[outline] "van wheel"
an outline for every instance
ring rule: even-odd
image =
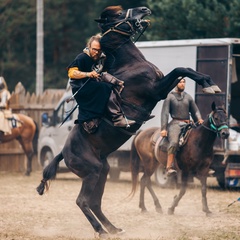
[[[155,172],[155,181],[157,185],[163,188],[172,188],[174,185],[174,181],[176,185],[176,181],[175,178],[168,177],[167,174],[166,169],[162,166],[161,165],[159,166],[158,167]]]
[[[43,155],[41,162],[43,168],[44,168],[52,161],[54,157],[52,151],[51,150],[47,150]]]

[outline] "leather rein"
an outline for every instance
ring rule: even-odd
[[[116,32],[122,34],[122,35],[131,36],[135,33],[137,32],[133,27],[131,23],[130,24],[130,20],[132,20],[132,9],[128,9],[126,15],[126,17],[122,20],[120,20],[113,23],[116,24],[112,27],[111,27],[106,31],[102,34],[102,37],[111,32]],[[140,37],[146,29],[150,24],[150,21],[148,20],[144,20],[140,19],[135,22],[135,26],[140,30]],[[120,27],[122,24],[126,24],[131,28],[128,31],[120,28]],[[144,27],[142,26],[142,22],[146,23],[148,24]],[[112,23],[108,23],[110,24],[105,24],[105,26],[114,24]],[[103,30],[102,27],[101,29]]]

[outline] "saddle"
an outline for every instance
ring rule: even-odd
[[[152,145],[154,150],[154,154],[157,160],[159,160],[158,157],[160,155],[159,152],[161,151],[166,153],[169,145],[169,142],[167,137],[161,137],[160,132],[160,128],[153,133],[151,140]],[[181,131],[179,139],[179,148],[183,147],[186,143],[188,139],[190,133],[193,127],[193,123],[190,122],[190,123],[185,126],[181,129]]]
[[[11,130],[14,128],[20,127],[21,125],[21,123],[17,115],[12,113],[12,111],[11,110],[7,110],[5,109],[0,111],[0,131],[4,132],[5,135],[13,133],[12,132]]]

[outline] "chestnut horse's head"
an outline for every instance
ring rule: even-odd
[[[219,137],[223,139],[227,139],[229,136],[229,131],[228,120],[226,112],[224,108],[224,106],[220,107],[216,107],[216,105],[214,101],[212,104],[212,111],[209,115],[210,128],[217,133]]]
[[[103,35],[108,33],[112,31],[120,33],[120,34],[130,36],[142,30],[145,26],[149,24],[149,20],[143,20],[144,17],[150,15],[151,11],[146,7],[140,7],[123,10],[121,6],[110,6],[106,8],[105,8],[101,14],[99,19],[95,19],[96,22],[98,22]]]

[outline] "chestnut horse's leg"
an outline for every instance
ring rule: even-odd
[[[140,196],[139,205],[139,209],[140,207],[142,212],[146,212],[147,210],[145,206],[144,196],[145,194],[145,188],[147,184],[146,181],[147,183],[147,177],[145,173],[144,173],[142,177],[141,176],[140,185]]]
[[[27,157],[27,168],[25,174],[26,176],[30,176],[30,174],[32,171],[32,159],[34,155],[33,144],[32,146],[32,141],[27,140],[23,140],[22,137],[18,137],[17,139],[21,145]]]
[[[124,232],[124,230],[117,228],[109,221],[103,213],[101,207],[101,202],[107,178],[107,174],[108,174],[110,168],[108,163],[106,159],[103,159],[103,167],[100,173],[100,175],[97,183],[95,187],[93,195],[95,196],[93,197],[92,197],[89,204],[91,209],[95,215],[99,220],[106,228],[109,232],[109,233],[114,234]]]
[[[159,202],[159,200],[156,195],[154,191],[153,192],[152,183],[150,176],[149,176],[147,180],[147,184],[146,186],[148,189],[154,201],[155,208],[158,213],[163,213],[162,208]]]
[[[208,207],[207,198],[206,196],[207,192],[207,177],[205,176],[203,176],[199,178],[201,183],[201,187],[202,199],[202,211],[206,213],[206,215],[212,214],[211,213],[211,212]]]
[[[179,194],[175,196],[171,207],[169,208],[168,209],[168,214],[170,215],[174,214],[175,207],[177,206],[179,202],[186,192],[188,179],[188,173],[186,173],[182,172],[182,181],[180,190]]]
[[[154,204],[157,212],[162,213],[162,208],[156,195],[154,191],[153,192],[152,184],[150,176],[149,176],[145,173],[144,173],[140,181],[140,196],[139,207],[140,207],[142,212],[146,212],[147,210],[146,208],[144,199],[145,189],[147,187],[154,201]]]

